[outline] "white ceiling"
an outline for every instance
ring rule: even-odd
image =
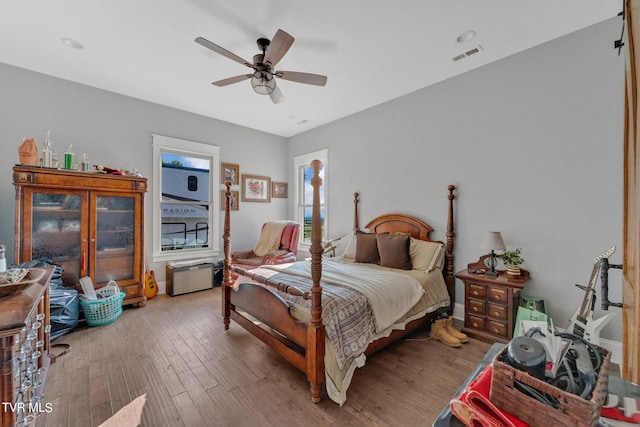
[[[0,62],[286,137],[294,135],[420,89],[453,76],[616,16],[622,9],[622,0],[318,0],[0,0]],[[278,85],[286,100],[280,104],[273,104],[269,97],[254,93],[248,80],[221,88],[210,85],[212,81],[247,73],[247,68],[193,42],[199,35],[250,61],[258,51],[256,38],[271,38],[280,27],[297,39],[275,69],[309,72],[328,76],[327,86],[320,87],[279,80]],[[471,42],[459,43],[456,38],[467,29],[478,34]],[[83,45],[83,49],[73,49],[60,42],[63,37],[75,39]],[[480,52],[456,62],[451,59],[478,46]]]

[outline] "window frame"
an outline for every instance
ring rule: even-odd
[[[217,200],[220,184],[220,147],[208,144],[160,135],[152,134],[153,158],[152,209],[152,261],[157,262],[212,257],[218,257],[220,250],[220,224],[219,205],[221,201]],[[208,237],[210,244],[208,248],[197,248],[174,251],[162,251],[161,246],[162,238],[162,218],[161,214],[162,196],[162,153],[166,153],[206,158],[210,160],[209,217],[210,226]]]
[[[294,214],[295,220],[302,226],[302,231],[299,235],[299,247],[304,250],[309,251],[312,242],[305,242],[304,237],[304,207],[312,205],[303,205],[304,179],[304,174],[301,168],[310,167],[312,160],[321,160],[324,169],[323,188],[324,193],[320,199],[325,201],[320,205],[324,207],[324,222],[322,240],[323,242],[329,234],[329,221],[328,198],[329,191],[328,180],[328,149],[323,149],[314,152],[294,157],[293,175],[294,177]]]

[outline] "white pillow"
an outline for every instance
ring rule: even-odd
[[[355,259],[356,255],[357,239],[355,234],[352,234],[346,246],[343,254],[343,258],[351,259]]]
[[[444,268],[445,256],[445,250],[444,245],[440,245],[439,248],[433,258],[428,271],[435,269],[433,268],[437,268],[441,270]]]
[[[428,272],[432,270],[436,267],[443,250],[442,244],[434,242],[423,241],[415,238],[410,238],[410,253],[413,269]]]

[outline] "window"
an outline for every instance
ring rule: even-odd
[[[320,160],[323,165],[320,171],[320,176],[323,180],[320,190],[320,212],[322,227],[322,240],[326,240],[327,220],[327,183],[325,178],[327,175],[328,149],[318,151],[300,156],[294,157],[295,183],[295,187],[296,221],[303,225],[303,231],[300,235],[300,241],[301,245],[311,246],[311,221],[313,202],[313,188],[311,185],[311,179],[313,176],[313,170],[310,163],[314,160]]]
[[[219,147],[215,146],[158,135],[153,135],[153,159],[154,163],[153,198],[153,246],[152,257],[154,262],[213,256],[217,256],[219,252],[219,215],[213,214],[220,210],[215,208],[219,202],[214,197],[220,184]]]

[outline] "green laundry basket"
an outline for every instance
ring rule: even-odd
[[[88,326],[92,327],[105,325],[115,322],[122,312],[122,303],[126,295],[125,293],[120,291],[119,287],[115,281],[110,281],[106,286],[95,291],[99,299],[91,300],[82,295],[80,297],[80,304]]]

